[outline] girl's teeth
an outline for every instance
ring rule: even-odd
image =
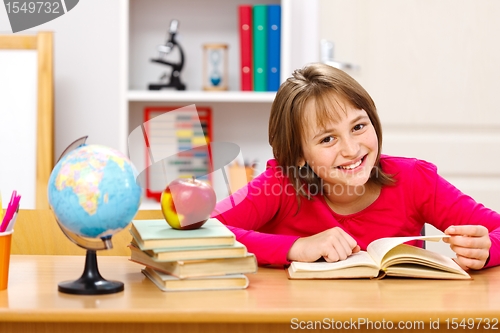
[[[340,166],[340,168],[347,170],[353,169],[357,167],[362,163],[362,159],[361,159],[356,163],[352,164],[348,166]]]

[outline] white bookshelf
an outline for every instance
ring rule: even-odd
[[[123,8],[122,35],[121,39],[127,51],[122,60],[122,75],[125,79],[122,84],[123,112],[119,122],[120,128],[124,128],[121,149],[128,152],[128,134],[143,122],[142,111],[146,106],[183,106],[194,104],[211,107],[213,114],[212,130],[214,141],[230,141],[238,144],[249,160],[258,160],[263,165],[272,155],[267,138],[267,126],[270,108],[275,96],[275,92],[240,92],[239,61],[239,33],[237,24],[238,18],[237,8],[239,4],[282,4],[281,75],[282,81],[288,77],[294,69],[303,66],[306,62],[319,61],[319,39],[318,35],[319,0],[217,0],[195,1],[157,0],[127,0]],[[157,57],[156,47],[164,43],[168,35],[168,27],[172,19],[179,20],[177,40],[183,49],[186,58],[185,65],[181,73],[181,81],[187,85],[187,91],[166,90],[156,91],[147,90],[148,83],[157,83],[161,74],[168,71],[167,67],[150,62],[151,58]],[[229,61],[229,90],[224,92],[202,91],[203,56],[202,45],[210,42],[221,42],[229,45],[228,57]],[[144,199],[140,209],[159,209],[159,203]],[[172,61],[179,60],[172,53]]]
[[[129,90],[127,96],[129,102],[175,102],[180,103],[184,102],[191,103],[203,102],[228,103],[270,103],[274,100],[275,94],[274,92],[248,92],[234,91],[216,92],[194,91],[169,91],[165,90],[159,91]]]

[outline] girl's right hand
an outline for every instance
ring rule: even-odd
[[[292,246],[289,251],[287,258],[290,261],[313,262],[322,257],[328,262],[335,262],[340,260],[344,260],[352,254],[360,251],[360,248],[352,237],[339,227],[335,227],[308,237],[299,238]]]

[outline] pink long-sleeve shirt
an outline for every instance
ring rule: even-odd
[[[294,242],[300,237],[310,236],[334,227],[340,227],[352,236],[363,250],[375,239],[393,236],[412,236],[419,235],[425,222],[430,224],[443,231],[451,225],[482,225],[489,229],[491,242],[490,257],[487,267],[500,265],[500,214],[485,207],[457,189],[438,174],[436,166],[427,162],[417,159],[394,157],[381,155],[381,167],[384,172],[393,176],[397,183],[392,186],[383,186],[380,195],[371,205],[359,212],[348,215],[339,215],[331,210],[322,195],[313,196],[311,200],[301,198],[300,209],[291,184],[275,160],[268,161],[267,169],[245,187],[217,204],[213,216],[225,224],[235,233],[237,240],[246,245],[249,251],[255,254],[259,264],[288,264],[287,255]]]

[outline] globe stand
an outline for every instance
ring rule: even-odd
[[[98,295],[116,293],[124,290],[124,283],[117,281],[110,281],[103,278],[100,274],[97,265],[96,251],[92,250],[87,250],[84,271],[81,277],[74,281],[65,281],[58,284],[58,290],[63,293],[83,295]]]
[[[58,290],[63,293],[83,295],[93,295],[110,294],[120,292],[124,290],[124,283],[117,281],[109,281],[103,278],[100,274],[97,265],[96,251],[113,249],[113,245],[111,239],[113,234],[108,234],[103,236],[98,239],[91,237],[82,236],[67,228],[59,220],[58,216],[54,213],[55,220],[63,233],[68,239],[78,246],[86,250],[85,268],[80,278],[74,281],[64,281],[58,284]],[[56,166],[62,161],[63,157],[69,154],[73,151],[86,145],[87,136],[84,136],[71,143],[63,152],[57,161]],[[139,208],[140,194],[137,197],[137,209],[130,218],[131,220]],[[50,200],[50,192],[49,195],[49,200],[51,211],[53,208],[53,204]],[[51,175],[51,180],[56,169],[55,167]],[[110,151],[110,155],[115,154]],[[134,193],[141,193],[136,191]]]

